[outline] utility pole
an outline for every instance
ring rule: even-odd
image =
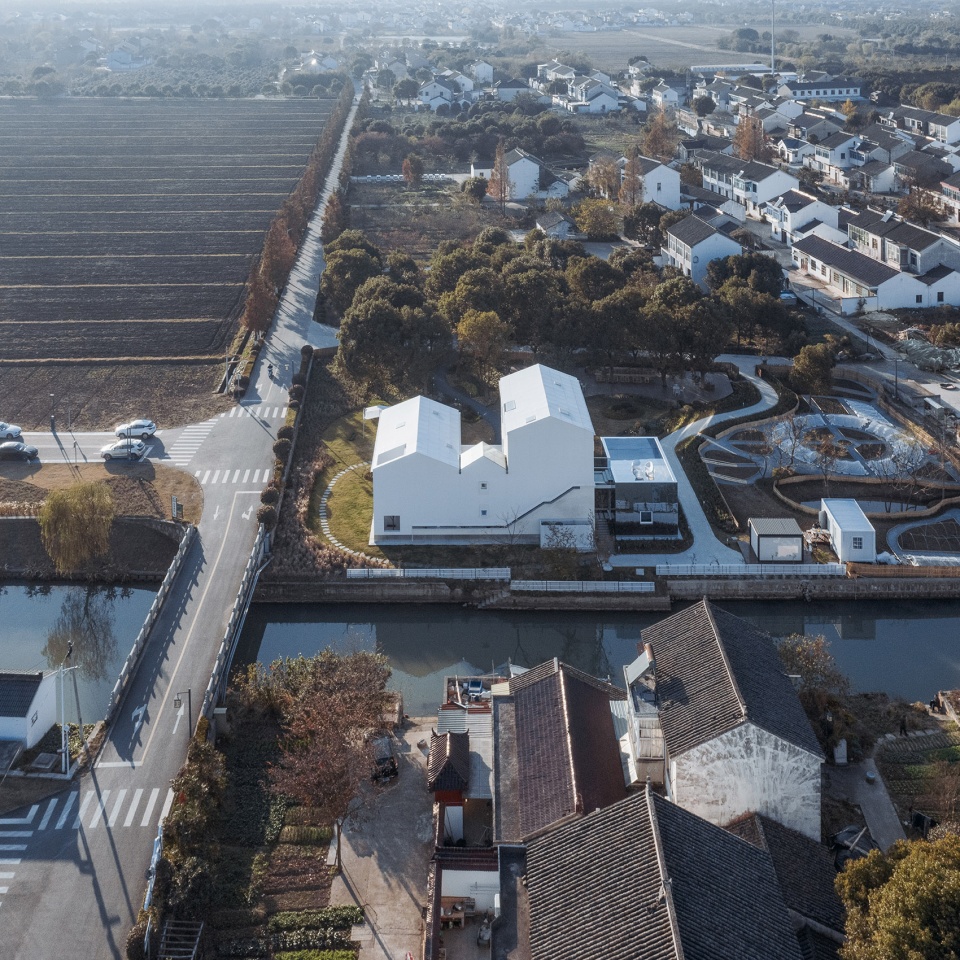
[[[68,641],[67,652],[60,666],[60,675],[61,737],[62,771],[64,775],[69,774],[69,757],[68,734],[65,712],[65,664],[71,658],[73,649],[73,641]],[[75,666],[69,669],[76,669]]]
[[[771,64],[771,76],[775,71],[775,38],[774,34],[775,26],[775,0],[771,0]]]

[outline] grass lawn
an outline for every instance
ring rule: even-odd
[[[76,465],[66,464],[46,464],[38,466],[32,464],[8,462],[0,465],[0,503],[38,503],[43,501],[51,490],[63,489],[80,482],[101,482],[107,485],[114,499],[118,516],[147,516],[164,519],[170,517],[171,497],[175,495],[184,506],[184,519],[192,523],[199,522],[203,505],[203,490],[195,479],[183,471],[146,461],[132,464],[108,464],[95,462]]]
[[[593,395],[586,400],[587,404],[597,436],[644,435],[651,424],[664,416],[672,405],[656,399],[639,395]]]
[[[350,549],[363,552],[371,556],[380,557],[385,556],[378,548],[368,545],[372,517],[373,497],[373,482],[368,470],[358,470],[347,473],[338,480],[327,502],[327,514],[332,535]],[[319,532],[319,521],[315,528]]]

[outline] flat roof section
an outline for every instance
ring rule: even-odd
[[[648,482],[677,482],[673,472],[666,460],[662,447],[656,437],[601,437],[600,440],[609,463],[609,469],[614,481],[622,484]]]

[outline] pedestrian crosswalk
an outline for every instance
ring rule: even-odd
[[[232,408],[227,412],[220,414],[221,417],[254,417],[262,420],[285,419],[287,414],[288,407],[257,403],[255,404],[241,404]]]
[[[272,475],[272,470],[268,468],[256,470],[240,468],[234,469],[219,469],[197,470],[193,476],[204,486],[219,484],[266,484]]]
[[[170,460],[177,466],[183,467],[187,466],[203,442],[220,419],[216,417],[203,422],[186,427],[177,439],[169,451],[168,455]]]
[[[30,841],[40,834],[83,830],[96,831],[129,828],[149,828],[152,832],[168,814],[174,799],[174,790],[155,787],[117,790],[91,788],[84,790],[73,790],[31,806],[26,814],[20,817],[0,818],[0,908],[5,894],[9,893],[25,857],[29,856]]]

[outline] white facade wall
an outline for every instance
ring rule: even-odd
[[[803,542],[802,537],[789,535],[777,536],[766,535],[760,536],[751,527],[751,546],[760,562],[772,562],[776,563],[801,562]]]
[[[680,176],[677,170],[661,165],[643,176],[643,202],[653,202],[670,210],[680,209]]]
[[[732,255],[738,255],[742,253],[742,247],[733,240],[725,235],[718,233],[701,242],[691,249],[691,259],[685,270],[690,278],[700,286],[706,288],[706,279],[709,263],[713,260],[725,258]]]
[[[509,165],[510,199],[516,200],[525,199],[538,193],[540,188],[540,168],[535,162],[527,158],[522,158]]]
[[[505,432],[503,446],[509,466],[508,494],[503,502],[511,516],[526,513],[519,526],[525,536],[535,532],[539,541],[539,520],[575,519],[589,517],[594,509],[593,434],[588,431],[550,417]]]
[[[748,214],[760,218],[759,209],[761,205],[791,190],[799,189],[799,182],[797,178],[781,170],[776,170],[756,184],[756,191],[747,192],[734,188],[734,195],[738,202],[747,208]]]
[[[486,871],[476,870],[461,870],[444,867],[442,872],[441,897],[472,897],[475,901],[475,908],[478,913],[494,910],[495,898],[500,891],[499,884],[499,872],[495,870]]]
[[[747,722],[707,743],[687,751],[670,762],[671,796],[677,804],[721,827],[746,813],[758,812],[819,842],[821,835],[821,762],[820,758]]]
[[[57,721],[57,673],[50,673],[43,678],[26,717],[0,717],[0,739],[19,740],[25,749],[30,749],[36,745]]]

